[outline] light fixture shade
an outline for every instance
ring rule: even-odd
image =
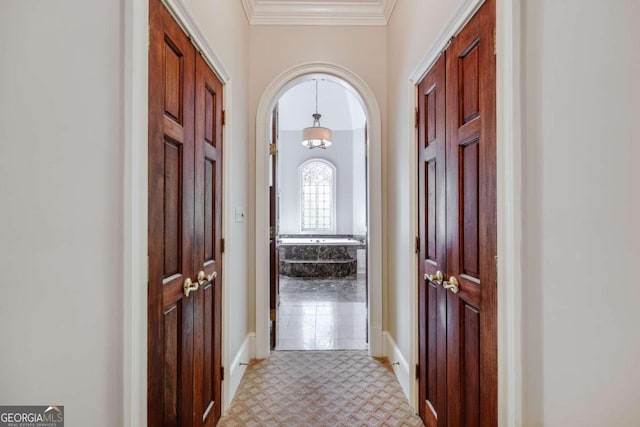
[[[315,126],[311,127],[303,129],[303,138],[302,145],[303,145],[309,148],[324,148],[328,147],[332,145],[331,140],[332,134],[330,129],[324,127]]]

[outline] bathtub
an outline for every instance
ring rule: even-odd
[[[319,237],[284,237],[279,239],[279,243],[281,246],[294,245],[325,245],[348,246],[360,246],[364,244],[362,242],[354,238],[339,238],[329,237],[325,238]]]
[[[355,238],[345,237],[318,236],[314,237],[289,236],[279,238],[279,258],[280,274],[291,277],[324,278],[334,278],[355,277],[357,270],[357,252],[365,247],[361,241]]]

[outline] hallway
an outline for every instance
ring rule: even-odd
[[[224,427],[259,426],[421,426],[422,422],[413,412],[387,360],[371,358],[365,351],[274,351],[269,359],[253,362],[245,374],[228,411],[218,425]]]

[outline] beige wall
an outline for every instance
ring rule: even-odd
[[[523,327],[523,364],[524,424],[528,426],[640,426],[640,371],[636,368],[640,357],[640,288],[637,270],[640,259],[640,190],[639,146],[640,116],[640,28],[637,24],[640,3],[634,0],[619,0],[612,2],[573,0],[525,0],[524,5],[524,100],[523,207],[524,216]]]
[[[352,71],[363,79],[371,89],[375,96],[381,111],[383,145],[386,122],[386,29],[382,27],[322,26],[251,26],[250,31],[250,106],[249,138],[252,146],[246,154],[251,162],[249,181],[255,183],[255,127],[256,111],[261,98],[268,85],[283,72],[297,65],[310,62],[325,62],[339,65]],[[255,292],[252,292],[250,306],[251,324],[255,329]],[[255,185],[253,188],[251,212],[255,212]],[[254,224],[254,217],[250,214],[248,220]],[[256,212],[256,215],[267,215],[267,212]]]
[[[415,95],[412,90],[409,94],[409,78],[416,68],[422,58],[432,46],[460,3],[459,0],[438,1],[434,0],[399,0],[396,5],[388,27],[388,72],[387,76],[388,92],[388,140],[386,156],[387,174],[386,185],[387,189],[386,210],[387,293],[386,304],[388,311],[387,329],[400,349],[407,361],[411,362],[410,334],[412,330],[410,322],[410,306],[416,302],[410,299],[410,286],[417,273],[412,267],[412,261],[415,257],[413,249],[413,237],[410,232],[410,223],[416,220],[416,213],[411,211],[410,196],[415,186],[411,181],[411,171],[410,158],[415,147],[409,143],[409,134],[413,113],[409,111],[409,102]]]
[[[100,0],[19,1],[0,1],[0,260],[0,404],[64,404],[67,425],[117,426],[123,423],[122,387],[123,317],[123,154],[122,25],[120,1]]]
[[[250,234],[251,226],[251,216],[243,222],[235,222],[234,210],[238,206],[246,208],[252,203],[248,197],[253,184],[250,178],[248,153],[252,152],[248,130],[250,126],[248,105],[249,87],[248,83],[249,73],[249,26],[240,1],[216,0],[184,0],[199,26],[231,77],[231,93],[225,90],[225,96],[230,96],[230,106],[227,117],[227,124],[231,129],[231,138],[225,142],[227,164],[224,166],[231,169],[231,181],[224,184],[230,186],[229,195],[223,214],[229,217],[231,226],[230,235],[226,237],[226,256],[232,260],[231,271],[225,272],[228,287],[223,291],[228,294],[230,304],[228,308],[230,329],[226,347],[227,359],[230,363],[242,344],[248,332],[254,328],[249,324],[249,294],[254,288],[251,272],[254,265],[253,238]]]

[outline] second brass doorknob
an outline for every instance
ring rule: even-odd
[[[453,276],[448,280],[450,281],[444,281],[442,284],[444,288],[449,290],[455,294],[459,293],[459,283],[455,276]]]
[[[198,283],[201,285],[209,281],[209,282],[217,278],[217,271],[215,271],[209,275],[207,276],[204,271],[200,271],[198,274],[197,279]]]

